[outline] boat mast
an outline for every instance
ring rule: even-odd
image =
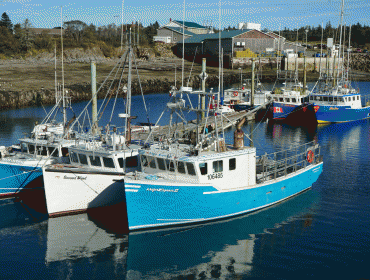
[[[183,13],[183,35],[182,40],[183,38],[182,47],[182,86],[183,88],[184,72],[184,29],[185,13],[185,0],[184,0]]]
[[[130,30],[129,42],[128,55],[128,78],[127,87],[126,106],[126,110],[125,129],[125,137],[127,140],[127,134],[129,133],[131,139],[131,131],[127,131],[131,129],[130,128],[128,124],[129,121],[130,123],[131,109],[131,81],[132,61],[132,55],[131,36],[132,36],[131,31],[131,27]]]
[[[64,71],[63,54],[63,18],[62,5],[61,8],[61,53],[62,71],[62,88],[63,108],[63,129],[65,126],[67,121],[66,118],[67,118],[66,113],[65,95],[64,82]]]
[[[343,12],[344,8],[344,0],[342,0],[341,11],[340,29],[340,35],[339,48],[338,53],[339,59],[338,63],[340,63],[341,53],[342,36],[342,32],[343,18],[344,10]],[[337,68],[337,84],[338,86],[339,76],[338,78],[339,74],[339,65]],[[342,62],[343,64],[343,61]]]

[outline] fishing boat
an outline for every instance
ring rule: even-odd
[[[131,121],[134,117],[131,114],[131,73],[133,54],[132,46],[130,45],[115,67],[118,71],[122,70],[119,82],[121,85],[126,64],[128,60],[128,76],[126,100],[126,107],[125,112],[117,115],[125,121],[124,130],[120,131],[115,127],[108,123],[105,129],[105,134],[99,129],[87,142],[77,143],[69,148],[69,154],[70,164],[52,164],[43,167],[44,185],[46,202],[48,214],[51,217],[66,215],[73,213],[87,212],[87,209],[111,205],[120,202],[124,197],[124,189],[119,182],[128,174],[133,173],[140,169],[138,158],[138,151],[142,146],[131,143],[132,136]],[[134,126],[135,131],[144,131],[153,127],[149,121],[147,126]],[[88,103],[84,109],[88,109]]]
[[[180,142],[173,136],[177,134],[171,131],[159,141],[155,142],[148,138],[144,147],[139,152],[142,171],[134,174],[125,176],[124,182],[127,210],[127,217],[129,230],[140,230],[144,229],[205,222],[231,217],[250,212],[272,205],[289,198],[311,187],[321,174],[323,164],[319,144],[312,142],[299,146],[292,145],[289,149],[267,155],[257,156],[256,147],[247,147],[243,145],[244,133],[241,129],[244,120],[237,125],[233,144],[226,144],[221,123],[214,119],[216,126],[212,133],[206,134],[201,127],[192,142],[188,143]],[[175,114],[186,109],[186,105],[174,107],[185,94],[192,94],[191,88],[180,88],[180,90],[172,95],[167,107]],[[222,118],[222,113],[218,113],[219,118]]]
[[[365,100],[366,97],[363,97],[365,105],[363,105],[362,99],[359,88],[353,88],[349,75],[350,66],[350,52],[347,53],[347,66],[344,65],[344,47],[342,47],[342,36],[344,41],[345,35],[342,31],[344,0],[343,0],[341,10],[341,25],[339,49],[339,56],[343,57],[339,60],[338,58],[339,64],[337,71],[334,70],[330,72],[328,68],[326,73],[320,76],[320,78],[315,86],[309,96],[309,101],[313,104],[318,124],[319,123],[328,123],[351,122],[370,118],[370,103]],[[348,45],[348,49],[350,49],[350,36],[349,34]]]
[[[78,132],[70,128],[66,120],[67,113],[66,110],[70,105],[66,96],[57,91],[56,98],[58,99],[56,104],[46,117],[40,124],[36,124],[29,136],[19,139],[20,144],[4,147],[0,159],[0,197],[10,197],[15,196],[26,188],[31,188],[30,182],[36,182],[32,186],[33,190],[42,189],[42,180],[40,180],[42,173],[41,166],[54,163],[65,163],[69,162],[68,153],[68,148],[75,143],[75,140],[80,137]],[[55,113],[62,103],[63,118],[63,122],[58,122]]]

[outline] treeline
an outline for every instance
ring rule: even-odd
[[[320,42],[323,36],[323,44],[326,44],[328,38],[333,38],[335,43],[335,44],[339,44],[340,34],[340,27],[333,27],[329,21],[325,27],[317,26],[318,27],[310,26],[302,27],[298,29],[298,41],[306,43],[306,32],[307,34],[307,42]],[[349,33],[351,36],[351,46],[363,48],[370,43],[370,27],[366,25],[362,25],[359,23],[356,24],[351,26],[352,27],[346,26],[342,30],[343,35],[342,36],[342,44],[343,42],[343,37],[347,46],[348,44]],[[297,29],[292,29],[286,28],[279,32],[281,36],[285,37],[288,41],[297,41]],[[279,31],[273,31],[278,34]],[[367,46],[370,47],[370,45]]]
[[[131,39],[133,43],[143,46],[149,46],[153,44],[153,36],[157,35],[158,21],[144,28],[140,22],[133,22],[130,24],[119,25],[112,24],[105,26],[96,26],[92,24],[89,25],[79,20],[64,22],[63,27],[63,44],[64,48],[88,48],[99,47],[107,57],[113,56],[115,47],[116,48],[127,44],[131,33]],[[53,51],[56,46],[59,52],[61,44],[60,27],[54,27],[52,31],[48,30],[44,30],[40,34],[33,29],[34,27],[31,22],[27,19],[22,23],[13,24],[8,15],[4,12],[1,17],[0,22],[0,56],[7,57],[16,57],[36,53],[42,51]]]

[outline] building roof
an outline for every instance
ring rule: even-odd
[[[190,28],[199,28],[206,29],[206,27],[205,27],[193,22],[184,21],[184,23],[185,27]],[[181,20],[172,20],[172,21],[177,23],[181,25],[183,24],[183,21]]]
[[[51,29],[47,28],[29,28],[30,31],[38,35],[42,34],[44,32],[50,35],[59,35],[60,37],[61,29],[59,28],[55,28]],[[66,33],[65,32],[64,28],[62,31],[62,34]]]
[[[184,40],[184,43],[200,43],[205,40],[212,40],[219,39],[220,35],[219,33],[212,33],[208,34],[203,34],[195,35],[191,37]],[[250,29],[246,29],[242,30],[226,30],[221,32],[221,39],[230,39],[241,34],[251,31]]]
[[[164,26],[161,28],[166,28],[171,30],[180,34],[184,34],[183,33],[186,35],[190,36],[194,36],[195,34],[185,29],[183,31],[183,28],[179,27]]]

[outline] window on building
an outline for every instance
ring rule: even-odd
[[[231,158],[230,160],[229,158],[229,170],[235,170],[236,168],[236,159],[235,158]]]
[[[200,163],[199,166],[201,174],[202,175],[207,175],[208,172],[207,167],[207,163]]]
[[[221,160],[219,161],[214,161],[213,164],[213,172],[222,172],[223,170],[223,161]]]
[[[109,168],[115,168],[114,162],[112,158],[103,157],[103,159],[102,157],[103,161],[104,167]]]
[[[83,164],[87,165],[88,164],[86,155],[84,154],[79,154],[78,157],[79,155],[79,160],[81,164]]]
[[[158,169],[159,168],[161,170],[166,170],[164,159],[161,158],[157,158]]]
[[[90,162],[92,166],[95,166],[100,167],[101,165],[100,157],[96,156],[89,156]]]

